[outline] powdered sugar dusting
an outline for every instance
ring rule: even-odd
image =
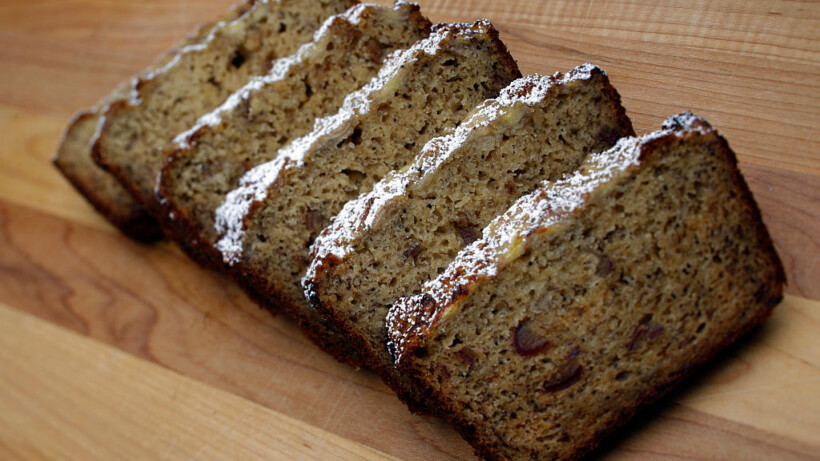
[[[271,177],[275,178],[286,166],[289,160],[287,157],[281,156],[272,161],[258,166],[246,173],[241,180],[240,186],[227,195],[222,205],[217,208],[216,215],[215,228],[222,237],[215,246],[223,254],[223,258],[226,263],[232,265],[238,262],[242,249],[241,243],[244,232],[244,218],[254,201],[263,201],[267,196],[268,185],[266,179]]]
[[[128,103],[134,106],[142,104],[143,101],[140,89],[141,83],[147,81],[154,79],[160,75],[166,73],[178,65],[185,57],[208,49],[209,45],[220,33],[225,34],[235,33],[237,29],[242,29],[247,18],[250,17],[255,20],[268,14],[268,6],[273,1],[278,4],[282,2],[279,0],[261,0],[254,3],[253,7],[249,11],[230,22],[220,21],[213,26],[205,39],[198,43],[182,47],[176,53],[173,58],[162,66],[132,80],[131,90],[128,97]]]
[[[342,14],[330,16],[314,34],[313,41],[302,45],[293,55],[276,59],[272,64],[272,68],[265,76],[252,76],[248,83],[228,97],[225,102],[211,112],[200,117],[193,127],[188,130],[177,135],[173,141],[177,149],[190,149],[196,133],[205,127],[213,127],[219,125],[225,116],[247,101],[257,92],[267,86],[286,79],[289,72],[295,65],[308,61],[311,56],[325,47],[328,41],[333,39],[331,28],[332,24],[338,21],[346,21],[352,24],[360,24],[364,15],[367,10],[384,7],[373,4],[359,4],[352,7]]]
[[[489,127],[513,111],[514,105],[523,104],[531,107],[544,103],[551,89],[577,80],[591,79],[595,72],[606,74],[602,69],[588,63],[574,69],[566,74],[557,73],[551,76],[532,75],[515,80],[502,91],[497,98],[488,100],[475,109],[452,134],[432,139],[423,148],[412,164],[403,171],[391,173],[373,187],[372,191],[346,204],[330,226],[319,235],[311,249],[313,260],[312,266],[321,264],[321,260],[332,254],[342,259],[354,250],[352,244],[362,235],[376,226],[376,220],[383,216],[390,203],[405,194],[411,185],[420,183],[430,177],[464,145],[471,136],[483,136],[481,128]],[[315,273],[316,267],[308,269],[308,277]]]
[[[230,193],[216,212],[216,230],[222,235],[217,245],[228,264],[234,264],[237,260],[244,236],[244,217],[254,201],[260,201],[266,198],[268,189],[282,173],[285,168],[295,168],[300,166],[308,154],[324,145],[327,140],[340,137],[352,130],[357,119],[370,111],[375,94],[385,91],[392,91],[392,87],[400,83],[405,68],[425,55],[435,55],[445,39],[455,34],[461,35],[465,33],[462,25],[451,25],[437,28],[428,38],[421,40],[408,49],[394,52],[386,61],[376,77],[363,87],[347,96],[338,112],[331,116],[317,119],[311,133],[293,141],[278,151],[276,160],[253,169],[244,176],[238,189]],[[466,29],[475,33],[468,24]]]
[[[669,117],[662,130],[639,137],[623,138],[607,151],[590,155],[578,171],[554,182],[545,181],[537,190],[521,198],[504,213],[489,224],[483,232],[484,236],[460,252],[454,261],[440,276],[424,285],[420,295],[399,299],[391,308],[387,317],[389,335],[399,361],[407,344],[425,335],[425,328],[458,309],[463,299],[453,300],[454,290],[464,293],[474,290],[478,284],[485,283],[524,252],[527,240],[539,230],[545,230],[563,221],[586,203],[588,198],[596,189],[613,180],[616,176],[640,163],[643,146],[655,140],[668,136],[682,137],[693,134],[704,135],[710,132],[711,128],[706,121],[689,113]]]

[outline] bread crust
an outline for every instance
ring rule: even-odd
[[[88,130],[83,125],[91,124],[95,126],[99,117],[96,111],[89,109],[77,113],[66,128],[59,143],[57,152],[51,161],[78,192],[83,195],[94,208],[98,212],[126,235],[135,240],[148,243],[161,239],[163,235],[153,217],[144,210],[116,180],[98,167],[92,162],[87,150],[83,152],[76,152],[74,144],[69,144],[69,139],[76,137],[90,141],[89,137],[83,136],[82,129]]]

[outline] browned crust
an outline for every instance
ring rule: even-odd
[[[626,132],[620,134],[620,137],[631,137],[636,135],[631,120],[626,113],[626,109],[622,102],[622,98],[616,88],[612,84],[607,74],[604,73],[605,84],[604,85],[604,89],[613,105],[617,108],[617,112],[618,126],[626,129]],[[616,138],[613,142],[617,142]]]
[[[767,262],[774,272],[764,289],[759,290],[754,294],[757,303],[751,311],[754,315],[737,323],[727,332],[714,338],[712,344],[705,345],[706,352],[696,355],[692,353],[678,363],[670,365],[663,374],[671,378],[645,391],[634,406],[621,408],[619,414],[585,439],[578,442],[570,459],[578,459],[598,446],[601,440],[641,411],[667,394],[679,383],[709,361],[725,348],[769,318],[774,308],[782,299],[783,286],[786,282],[785,271],[761,216],[760,210],[742,174],[738,169],[736,156],[722,136],[716,135],[724,161],[732,166],[733,175],[732,180],[752,218],[757,243],[769,258]],[[433,386],[412,365],[410,356],[422,346],[423,332],[415,332],[402,347],[402,356],[405,360],[396,361],[397,366],[428,396],[430,409],[453,425],[483,459],[494,460],[501,458],[469,422],[459,416],[463,409],[453,404]],[[435,312],[428,324],[418,327],[425,331],[432,329],[447,306],[459,301],[467,295],[469,286],[457,286],[452,290],[453,294],[446,303],[436,304],[432,297],[423,309]],[[675,134],[669,134],[652,140],[642,145],[640,157],[643,162],[650,157]],[[671,128],[679,124],[678,117],[671,117],[667,122]],[[475,284],[478,278],[471,278],[467,285]],[[704,128],[711,129],[707,122],[703,121]]]
[[[319,312],[331,327],[349,342],[348,347],[356,351],[362,363],[373,371],[394,391],[401,402],[405,404],[412,413],[423,415],[436,415],[435,409],[418,389],[409,389],[406,382],[401,382],[387,369],[387,365],[376,359],[369,352],[362,337],[354,332],[340,316],[337,310],[326,306],[317,295],[328,274],[325,270],[320,276],[314,279],[305,279],[305,294],[311,306]],[[332,261],[333,266],[344,263],[336,255],[330,255],[324,260],[325,264]]]
[[[491,43],[494,48],[499,59],[499,64],[505,69],[509,70],[513,77],[514,80],[522,76],[518,65],[504,42],[499,37],[499,30],[487,19],[488,26],[487,29],[487,33],[491,40]],[[443,27],[449,26],[440,24],[436,26]],[[470,25],[465,23],[468,28]]]
[[[68,180],[70,184],[88,200],[96,210],[126,235],[135,240],[145,242],[153,242],[161,239],[163,235],[155,219],[136,203],[125,205],[116,202],[114,198],[105,195],[95,186],[91,172],[84,172],[71,167],[66,163],[64,150],[66,141],[80,124],[89,118],[97,115],[97,111],[85,110],[76,114],[71,121],[62,135],[56,155],[52,158],[52,162],[57,168]]]
[[[338,361],[357,368],[366,366],[358,349],[353,345],[348,343],[350,336],[337,334],[329,337],[321,333],[322,327],[303,314],[302,309],[292,303],[267,281],[264,275],[243,265],[241,269],[228,272],[248,294],[267,308],[280,309],[285,312],[294,320],[305,335],[321,349],[333,356]]]

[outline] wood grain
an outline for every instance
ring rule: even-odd
[[[145,459],[178,458],[328,457],[331,452],[418,459],[471,459],[471,450],[449,427],[434,419],[412,416],[373,374],[344,367],[313,347],[285,317],[274,317],[254,306],[235,285],[218,275],[200,270],[169,243],[146,247],[126,240],[92,210],[48,164],[63,126],[72,112],[93,102],[192,30],[193,26],[222,12],[233,0],[128,1],[7,0],[0,5],[0,296],[0,340],[0,459],[88,457]],[[589,60],[606,68],[639,132],[655,130],[666,116],[688,108],[708,118],[730,141],[787,268],[790,294],[768,323],[610,441],[598,456],[607,459],[817,459],[820,447],[820,209],[820,3],[811,1],[723,0],[710,2],[629,0],[550,1],[420,0],[423,11],[436,21],[492,19],[525,73],[553,73]]]
[[[387,460],[392,458],[376,451],[214,388],[181,376],[36,319],[0,304],[0,385],[4,391],[0,403],[0,459],[70,459],[97,460],[126,459],[191,459],[258,460],[269,459],[274,448],[277,457],[322,460]],[[97,428],[93,433],[86,431],[88,427]],[[60,407],[58,415],[52,409]]]

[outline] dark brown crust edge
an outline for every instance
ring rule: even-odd
[[[133,239],[141,242],[150,243],[164,238],[157,221],[143,208],[136,207],[126,210],[113,203],[107,198],[100,194],[86,178],[75,172],[62,162],[61,153],[65,142],[77,125],[89,117],[93,117],[97,113],[91,110],[85,110],[76,114],[69,123],[58,144],[57,154],[52,158],[52,163],[78,192],[83,195],[86,199],[95,209],[124,234]]]
[[[328,309],[322,302],[318,296],[318,292],[325,277],[321,277],[318,281],[305,279],[305,295],[311,307],[317,310],[330,326],[349,342],[349,347],[357,352],[363,365],[369,368],[379,376],[385,384],[393,390],[400,401],[408,408],[411,413],[421,415],[436,415],[436,406],[430,405],[430,403],[418,389],[409,390],[403,385],[395,380],[392,374],[379,361],[373,360],[361,337],[350,330],[333,309]],[[341,263],[334,254],[332,258]]]
[[[751,310],[755,315],[718,338],[711,346],[706,346],[707,351],[688,363],[678,366],[676,371],[670,374],[670,378],[644,393],[633,407],[622,407],[620,413],[603,427],[576,445],[574,453],[569,459],[578,459],[596,448],[603,439],[645,409],[666,395],[687,377],[693,374],[711,360],[722,350],[744,335],[760,325],[771,316],[774,308],[783,298],[783,287],[787,282],[784,268],[764,223],[758,206],[741,172],[737,167],[737,158],[724,137],[717,135],[725,162],[731,165],[734,172],[733,181],[755,224],[754,233],[760,246],[769,258],[768,262],[774,270],[774,276],[769,280],[765,290],[759,290],[755,295],[757,303]],[[483,446],[481,438],[473,426],[459,416],[461,409],[448,404],[446,399],[405,361],[397,361],[397,367],[428,395],[431,407],[435,409],[435,413],[450,422],[482,459],[494,460],[499,459],[499,455],[489,447]],[[666,137],[661,137],[643,145],[641,155],[642,159],[651,154],[655,146],[663,143]],[[417,337],[402,350],[405,357],[420,345]],[[670,129],[679,126],[679,115],[667,119]],[[432,309],[441,312],[445,306],[436,306]],[[711,129],[707,122],[706,127]]]
[[[294,320],[302,332],[318,347],[332,356],[339,362],[358,368],[366,366],[358,349],[344,341],[349,341],[349,337],[338,333],[333,338],[320,334],[319,327],[301,313],[299,307],[294,305],[269,285],[264,278],[254,271],[242,269],[228,271],[229,275],[247,292],[249,296],[268,309],[281,310]]]

